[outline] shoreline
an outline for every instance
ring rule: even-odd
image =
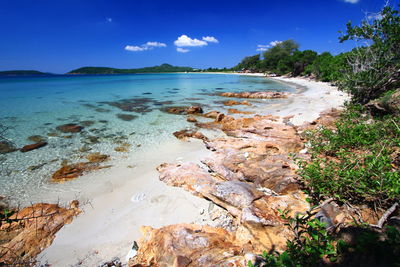
[[[148,164],[135,169],[129,169],[118,166],[100,174],[95,172],[87,175],[98,176],[116,176],[117,178],[109,181],[101,186],[92,189],[94,198],[83,207],[84,213],[79,216],[69,225],[64,226],[56,235],[55,241],[36,258],[40,261],[48,262],[54,266],[65,266],[82,262],[83,266],[93,266],[118,256],[125,263],[125,256],[134,241],[140,238],[139,227],[143,225],[149,225],[156,228],[167,225],[179,223],[200,223],[205,220],[201,213],[208,208],[209,202],[201,198],[196,197],[181,189],[168,186],[159,180],[155,167],[164,162],[180,163],[183,159],[198,162],[209,153],[201,141],[191,139],[191,142],[183,142],[178,140],[164,151],[168,154],[159,155],[156,151],[146,151],[143,156],[149,158]],[[277,81],[308,87],[306,91],[291,96],[289,105],[275,112],[271,115],[287,116],[294,115],[290,120],[294,125],[299,125],[307,121],[312,121],[318,117],[320,113],[332,107],[338,108],[347,97],[326,83],[314,82],[299,78],[270,78]],[[265,76],[262,74],[243,74],[247,76]],[[135,179],[130,178],[137,175]],[[93,222],[97,222],[94,226]]]

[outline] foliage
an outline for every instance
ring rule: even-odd
[[[49,73],[44,73],[39,71],[31,70],[12,70],[8,71],[0,71],[0,76],[8,76],[25,75],[49,75]]]
[[[348,105],[346,110],[336,124],[336,129],[330,129],[323,127],[317,130],[307,132],[305,136],[310,141],[311,162],[301,161],[299,173],[305,184],[306,192],[313,196],[316,202],[326,197],[333,197],[340,202],[377,204],[383,206],[388,206],[400,195],[400,175],[398,168],[394,163],[394,155],[400,146],[400,118],[395,116],[389,116],[374,119],[365,113],[360,106]]]
[[[290,57],[298,50],[299,44],[293,40],[290,39],[277,44],[263,53],[264,58],[261,64],[261,67],[268,71],[277,73],[282,74],[286,74],[287,70],[289,73],[293,63]]]
[[[286,224],[295,236],[293,240],[287,241],[287,250],[282,253],[279,253],[275,251],[268,253],[264,252],[262,256],[264,260],[264,266],[316,266],[320,264],[323,259],[328,259],[333,262],[336,261],[337,253],[333,237],[329,235],[325,227],[325,223],[321,222],[317,219],[313,218],[316,212],[309,211],[304,215],[297,214],[294,218],[288,216],[288,211],[283,211],[281,217],[287,222]],[[254,266],[250,261],[249,266]]]
[[[151,73],[174,72],[180,72],[193,71],[193,68],[189,67],[182,67],[174,66],[167,64],[163,64],[159,66],[158,66],[134,69],[120,69],[104,67],[84,67],[70,71],[68,74],[121,74],[142,73]]]
[[[325,223],[320,222],[315,216],[315,207],[305,214],[292,217],[288,216],[288,211],[282,212],[282,218],[287,222],[286,224],[294,234],[294,238],[287,241],[287,248],[284,252],[280,253],[274,250],[267,252],[265,250],[260,259],[254,264],[249,261],[248,266],[288,267],[319,266],[331,265],[336,266],[362,266],[367,263],[370,266],[398,266],[398,260],[400,256],[400,231],[394,227],[388,226],[381,230],[376,230],[364,225],[359,225],[353,226],[343,229],[343,233],[352,236],[353,242],[345,242],[332,233],[328,232],[325,227]]]
[[[238,65],[233,68],[235,70],[240,70],[244,69],[251,70],[255,70],[259,67],[260,59],[260,55],[258,54],[253,56],[248,56],[243,59]]]
[[[347,57],[349,68],[345,68],[345,77],[339,84],[341,89],[351,93],[353,97],[353,101],[363,104],[379,97],[386,92],[394,89],[400,86],[400,20],[399,11],[387,6],[380,12],[380,18],[372,21],[365,19],[360,26],[354,26],[350,23],[347,24],[347,33],[340,38],[341,42],[351,40],[361,43],[361,46],[352,50]]]

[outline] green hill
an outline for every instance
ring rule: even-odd
[[[8,71],[0,71],[0,76],[9,76],[26,75],[49,75],[49,73],[39,72],[41,71],[29,70],[12,70]]]
[[[188,72],[193,71],[193,68],[189,67],[182,67],[174,66],[167,64],[163,64],[159,66],[141,68],[131,69],[121,69],[105,67],[84,67],[73,70],[67,73],[68,74],[120,74],[141,73],[154,73],[177,72]]]

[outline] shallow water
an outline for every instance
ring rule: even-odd
[[[178,106],[201,105],[205,111],[218,110],[226,113],[227,108],[234,108],[245,111],[252,111],[258,114],[267,114],[287,104],[289,100],[248,100],[253,106],[241,106],[225,107],[219,102],[229,100],[215,95],[221,92],[256,91],[285,91],[294,92],[296,88],[260,77],[251,77],[235,75],[201,74],[137,74],[133,75],[21,77],[10,77],[0,78],[0,123],[10,128],[4,134],[18,148],[31,143],[27,138],[34,135],[42,136],[49,143],[45,147],[25,153],[18,151],[1,155],[0,195],[8,195],[23,203],[37,200],[39,196],[49,192],[62,194],[64,192],[79,191],[75,183],[67,182],[61,185],[49,183],[52,173],[59,169],[63,160],[72,163],[84,161],[88,153],[99,152],[110,155],[113,160],[108,164],[114,164],[136,158],[136,164],[140,164],[139,154],[150,147],[160,147],[174,139],[172,132],[194,126],[186,121],[186,116],[168,114],[160,111],[163,107]],[[64,123],[75,123],[85,126],[81,133],[62,133],[55,128]],[[128,147],[129,152],[123,153],[113,150],[122,144]],[[79,183],[79,187],[91,185]]]

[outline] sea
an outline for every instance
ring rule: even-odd
[[[222,74],[188,73],[175,73],[171,74],[94,75],[72,75],[25,77],[0,77],[0,134],[17,149],[42,139],[49,144],[41,148],[23,153],[18,150],[13,152],[0,154],[0,195],[5,196],[15,202],[26,203],[39,199],[50,192],[60,194],[73,190],[80,190],[70,185],[68,181],[61,185],[51,182],[52,174],[64,164],[83,162],[88,154],[97,152],[111,156],[111,165],[121,161],[127,161],[150,148],[161,148],[167,143],[175,139],[172,133],[179,130],[195,128],[193,124],[186,121],[186,116],[166,113],[164,109],[174,106],[187,106],[200,105],[205,112],[216,110],[226,114],[229,107],[258,114],[270,114],[288,103],[289,99],[259,100],[246,100],[253,105],[227,107],[221,103],[229,99],[217,95],[223,92],[259,91],[273,91],[296,92],[296,88],[290,85],[262,77]],[[64,133],[56,128],[68,123],[77,124],[83,127],[82,131],[77,133]],[[90,186],[91,180],[85,184],[84,177],[78,177],[83,180],[78,187]],[[232,116],[250,116],[236,114]],[[199,121],[208,121],[204,117]]]

